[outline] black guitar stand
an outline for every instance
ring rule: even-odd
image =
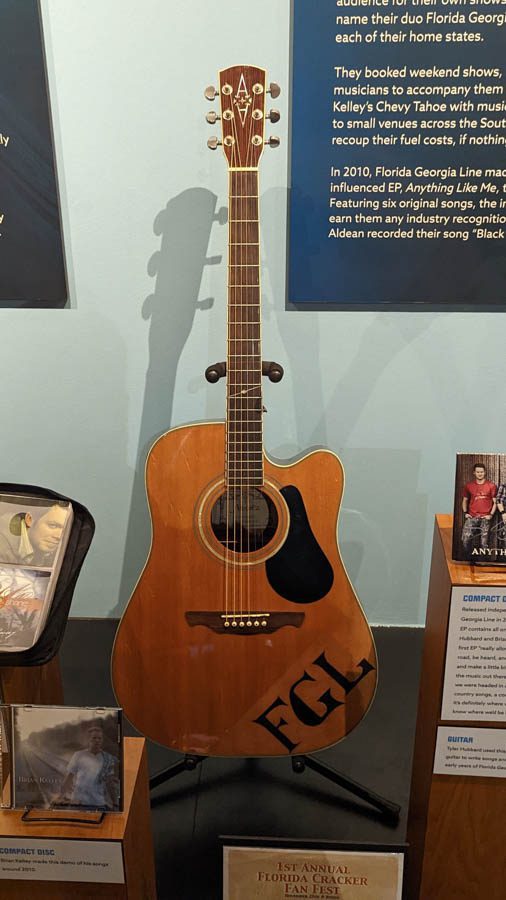
[[[312,756],[305,755],[291,756],[293,773],[303,774],[306,768],[310,768],[323,777],[368,803],[382,814],[387,824],[392,825],[397,825],[399,820],[401,807],[375,793]],[[185,755],[183,759],[149,779],[150,791],[185,771],[193,771],[208,757],[204,756]]]

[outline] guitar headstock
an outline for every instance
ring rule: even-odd
[[[278,121],[280,116],[277,110],[272,110],[266,115],[266,94],[270,93],[272,97],[277,97],[280,92],[279,87],[273,83],[267,86],[265,70],[254,66],[234,66],[219,71],[219,91],[212,87],[206,88],[205,97],[211,101],[219,95],[221,108],[221,118],[214,110],[206,116],[207,121],[213,124],[220,118],[222,125],[222,141],[215,137],[209,139],[208,146],[213,149],[222,144],[230,169],[258,168],[259,162],[265,143],[265,120]],[[279,139],[272,137],[266,142],[273,146],[279,146]]]

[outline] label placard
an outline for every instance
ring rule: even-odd
[[[482,728],[465,728],[446,726],[438,727],[433,774],[476,776],[506,778],[506,730],[496,728],[492,729]]]
[[[230,847],[224,846],[224,879],[223,900],[277,900],[289,897],[319,900],[323,897],[332,897],[342,900],[401,900],[403,861],[403,854],[399,853],[340,850],[333,851],[250,847]]]
[[[24,0],[20,2],[0,1],[0,307],[63,308],[67,299],[67,288],[51,123],[39,4],[38,0]]]
[[[506,591],[505,587],[483,586],[472,588],[468,586],[452,588],[441,718],[463,720],[506,721]]]
[[[0,837],[0,879],[47,881],[62,881],[90,883],[121,884],[125,883],[121,843],[117,841],[75,840]]]
[[[506,276],[506,203],[504,153],[506,145],[505,50],[502,6],[481,0],[293,0],[291,179],[289,225],[288,301],[295,304],[330,304],[343,308],[395,303],[410,306],[421,303],[447,308],[504,304]]]

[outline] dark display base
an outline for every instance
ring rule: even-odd
[[[373,842],[398,846],[405,838],[418,686],[419,666],[423,629],[401,628],[375,628],[374,632],[379,658],[379,683],[377,695],[368,715],[346,740],[318,754],[318,759],[402,806],[401,818],[397,827],[387,824],[381,813],[324,780],[317,773],[307,769],[303,778],[293,772],[285,758],[249,760],[207,758],[200,766],[157,788],[152,795],[153,824],[159,900],[175,896],[180,900],[221,900],[221,855],[220,834],[282,837],[295,839]],[[70,620],[61,653],[66,704],[111,705],[114,700],[110,683],[109,662],[116,620]],[[181,755],[152,744],[149,749],[150,771],[156,773],[181,759]]]

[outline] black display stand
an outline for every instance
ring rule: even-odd
[[[323,777],[368,803],[381,813],[387,824],[398,825],[401,810],[400,806],[386,799],[375,793],[312,756],[305,755],[291,756],[292,770],[297,774],[303,774],[306,768],[311,769]],[[184,772],[193,770],[208,757],[187,754],[176,763],[150,778],[149,785],[151,790]]]

